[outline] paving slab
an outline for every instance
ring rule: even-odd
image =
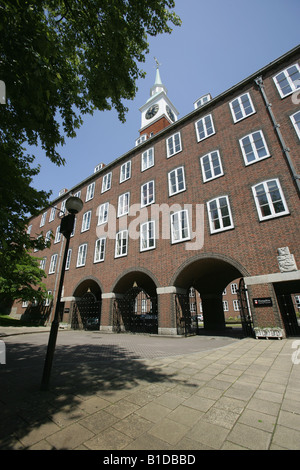
[[[47,341],[44,329],[42,333],[11,334],[7,331],[1,333],[7,347],[7,364],[1,365],[0,374],[0,450],[52,450],[56,449],[79,450],[149,451],[160,450],[167,452],[174,450],[238,450],[245,449],[260,450],[287,449],[300,450],[300,365],[291,359],[295,349],[293,339],[267,340],[192,337],[173,339],[138,335],[103,335],[98,332],[59,332],[49,392],[41,392],[39,388]]]

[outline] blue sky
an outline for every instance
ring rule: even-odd
[[[57,167],[46,158],[41,150],[35,151],[36,160],[41,166],[40,174],[33,179],[34,188],[53,191],[51,199],[55,199],[62,188],[70,189],[93,173],[94,168],[99,162],[109,163],[133,148],[139,133],[141,118],[139,109],[150,96],[150,90],[155,78],[155,66],[154,55],[159,59],[161,78],[168,91],[168,95],[179,112],[179,119],[193,110],[193,102],[208,91],[214,97],[226,90],[299,44],[299,32],[300,4],[299,0],[212,0],[176,0],[176,13],[182,18],[182,26],[174,29],[171,35],[162,35],[149,39],[150,51],[141,67],[147,73],[146,78],[138,81],[138,91],[134,100],[126,103],[129,109],[125,124],[120,122],[115,111],[98,112],[85,118],[83,126],[78,130],[76,138],[66,140],[66,145],[58,150],[66,160],[65,167]]]

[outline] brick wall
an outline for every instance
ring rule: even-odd
[[[121,160],[113,162],[87,180],[77,185],[73,192],[81,190],[81,197],[84,202],[84,208],[77,216],[75,236],[71,238],[70,246],[72,250],[71,267],[65,274],[63,297],[73,297],[77,286],[85,279],[96,279],[102,293],[117,293],[121,286],[126,290],[133,281],[142,282],[146,289],[151,283],[158,288],[170,286],[186,289],[194,279],[199,291],[204,284],[207,272],[211,277],[212,291],[214,282],[222,290],[237,277],[278,273],[277,247],[288,246],[300,265],[299,238],[299,196],[284,156],[282,148],[259,89],[252,76],[167,128],[164,118],[153,124],[154,137],[125,154]],[[197,205],[204,205],[204,218],[203,223],[204,243],[200,250],[187,250],[185,242],[173,244],[170,239],[157,239],[155,249],[140,252],[140,239],[129,239],[127,256],[115,258],[115,240],[108,238],[106,242],[105,260],[94,264],[94,252],[97,236],[97,207],[106,202],[117,211],[118,197],[125,192],[130,192],[130,205],[139,204],[141,199],[141,185],[153,180],[155,184],[155,205],[190,205],[192,212],[191,229],[201,231],[195,217]],[[300,173],[299,152],[300,142],[289,116],[300,109],[300,104],[294,103],[290,97],[281,100],[272,77],[290,64],[299,63],[299,50],[282,61],[275,61],[271,69],[260,71],[264,81],[264,89],[269,99],[296,168]],[[251,186],[270,179],[279,179],[289,213],[260,222]],[[207,204],[211,199],[226,196],[230,204],[233,228],[211,234],[207,208]],[[270,153],[268,157],[246,167],[239,142],[242,137],[257,131],[262,131]],[[204,182],[199,158],[215,150],[219,151],[224,175]],[[235,123],[228,103],[248,92],[256,112]],[[172,196],[168,192],[168,173],[178,167],[184,167],[186,190]],[[48,274],[51,255],[55,253],[60,254],[62,241],[35,255],[46,258],[47,288],[53,292],[58,281],[57,273]],[[160,314],[160,325],[166,328],[174,325],[171,297],[166,294],[159,296]],[[198,143],[195,127],[195,122],[208,115],[212,116],[215,133]],[[40,232],[55,231],[60,222],[58,217],[49,223],[50,208],[48,210],[45,225],[40,228],[41,215],[30,221],[32,236],[37,236]],[[182,150],[167,159],[166,139],[179,132],[181,137]],[[141,172],[141,154],[152,146],[154,150],[155,166]],[[138,213],[126,219],[129,224],[135,221],[138,233],[140,223],[150,218],[153,204],[145,209],[144,219]],[[120,184],[120,165],[131,159],[131,178]],[[102,306],[102,320],[107,326],[111,319],[111,299],[104,299]],[[87,256],[84,267],[76,267],[78,247],[87,242]],[[80,232],[84,212],[92,210],[91,226],[87,232]],[[101,193],[102,178],[112,171],[112,187],[108,192]],[[94,198],[86,202],[87,185],[95,181]],[[264,323],[269,312],[265,309],[254,314]],[[116,218],[117,231],[124,221],[125,217]],[[68,195],[64,195],[55,201],[58,207]],[[160,225],[164,217],[160,213],[159,219]],[[188,276],[180,276],[184,269]],[[18,313],[24,311],[18,304]]]

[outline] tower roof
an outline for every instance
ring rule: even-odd
[[[161,79],[159,67],[160,65],[157,59],[155,58],[154,58],[156,62],[156,71],[155,82],[153,86],[151,87],[150,92],[150,97],[148,101],[155,95],[162,92],[162,91],[166,94],[167,94],[167,90],[165,86],[163,84]]]

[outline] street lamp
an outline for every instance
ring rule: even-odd
[[[67,199],[65,207],[69,213],[61,219],[60,231],[66,239],[66,243],[62,265],[59,286],[57,296],[55,312],[54,318],[51,327],[45,361],[43,375],[41,385],[41,390],[48,390],[51,371],[59,324],[59,314],[61,297],[66,263],[68,252],[71,233],[72,233],[74,226],[75,215],[80,212],[83,206],[83,202],[79,197],[72,196]]]

